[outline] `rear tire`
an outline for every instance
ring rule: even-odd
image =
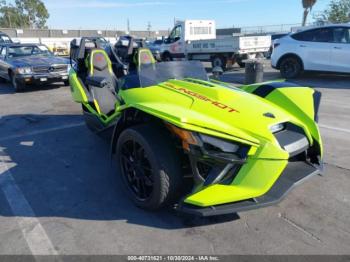
[[[175,146],[168,137],[166,133],[164,133],[158,128],[151,126],[142,125],[129,128],[123,131],[118,139],[116,152],[117,154],[119,173],[122,178],[123,184],[129,197],[137,206],[147,210],[156,210],[162,207],[170,204],[176,199],[182,180],[181,166]]]
[[[24,90],[25,86],[25,84],[19,83],[18,82],[16,79],[15,74],[12,72],[10,72],[10,79],[12,86],[13,87],[15,92],[22,92]]]
[[[236,57],[236,61],[240,68],[245,68],[245,63],[243,62],[243,58],[241,57],[237,58]]]
[[[162,60],[166,62],[172,61],[173,60],[170,54],[168,53],[164,53],[163,55],[163,59]]]
[[[279,65],[280,71],[282,77],[287,79],[294,78],[298,77],[301,73],[302,71],[302,66],[300,61],[298,58],[289,56],[291,57],[289,57],[283,58]]]
[[[246,63],[245,65],[245,63],[241,61],[237,61],[237,65],[238,64],[240,68],[245,68]]]

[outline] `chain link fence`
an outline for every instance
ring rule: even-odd
[[[299,23],[296,23],[292,24],[285,24],[273,25],[255,26],[251,26],[241,27],[241,33],[244,34],[264,34],[283,33],[287,33],[292,31],[294,29],[292,28],[297,28],[301,27],[301,24]],[[306,25],[309,26],[314,25],[310,23],[310,24]]]
[[[7,34],[11,37],[16,38],[24,38],[28,37],[35,38],[46,38],[50,37],[55,38],[71,38],[80,37],[99,36],[111,38],[118,36],[127,34],[127,32],[118,30],[71,30],[49,29],[18,29],[0,28],[0,32],[1,31]],[[245,26],[236,28],[218,29],[219,32],[223,32],[226,31],[231,33],[238,30],[241,34],[245,35],[260,34],[283,33],[291,32],[292,28],[299,27],[301,26],[297,23],[292,24],[267,25],[261,26]],[[143,31],[130,31],[129,33],[137,37],[144,38],[154,38],[169,35],[169,30],[151,31]]]
[[[83,37],[98,36],[112,38],[118,36],[127,34],[125,31],[113,30],[70,30],[48,29],[18,29],[0,28],[0,30],[8,35],[13,38],[24,38],[28,37],[33,38],[46,38],[50,37],[57,38],[68,38]],[[149,38],[153,38],[159,36],[167,36],[169,32],[166,29],[161,31],[131,31],[130,34],[135,36],[145,38],[145,37]]]

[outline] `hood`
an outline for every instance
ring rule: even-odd
[[[40,66],[49,66],[55,64],[69,64],[69,60],[65,58],[50,56],[44,57],[46,56],[27,56],[25,57],[18,57],[9,59],[8,62],[15,66],[20,67],[29,66],[27,67]]]
[[[130,89],[122,92],[128,92],[128,95],[124,96],[127,104],[145,111],[171,122],[181,127],[188,125],[229,135],[253,143],[259,144],[267,140],[271,142],[276,141],[275,137],[270,130],[270,127],[276,124],[291,121],[295,123],[299,121],[286,111],[266,100],[237,88],[231,88],[208,82],[197,80],[170,80],[155,87],[147,87],[147,93],[144,88]]]

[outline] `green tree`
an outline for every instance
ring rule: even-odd
[[[302,24],[302,26],[305,26],[307,22],[307,18],[309,14],[312,10],[313,6],[316,4],[317,0],[302,0],[302,5],[304,9]]]
[[[49,13],[44,4],[41,0],[15,0],[15,5],[9,3],[5,0],[0,0],[0,26],[3,27],[39,28],[46,28],[46,22],[49,17]]]
[[[328,8],[321,13],[316,16],[315,19],[316,19],[318,23],[345,23],[350,22],[350,0],[332,0],[329,5]]]
[[[44,28],[46,24],[47,19],[49,18],[49,14],[47,9],[46,8],[44,3],[40,0],[16,0],[15,2],[17,7],[21,14],[24,14],[24,16],[27,20],[27,22],[23,22],[31,27],[29,28]]]

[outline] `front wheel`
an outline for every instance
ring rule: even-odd
[[[282,77],[285,78],[294,78],[298,77],[301,73],[302,69],[302,66],[300,62],[297,58],[293,57],[287,57],[283,59],[280,64],[280,72]]]
[[[117,143],[117,155],[119,170],[124,186],[129,197],[137,206],[147,210],[155,210],[171,203],[176,198],[182,179],[181,166],[176,149],[169,138],[159,130],[157,128],[144,125],[129,128],[123,131],[120,136]]]
[[[65,80],[64,82],[64,86],[70,86],[69,80]]]

